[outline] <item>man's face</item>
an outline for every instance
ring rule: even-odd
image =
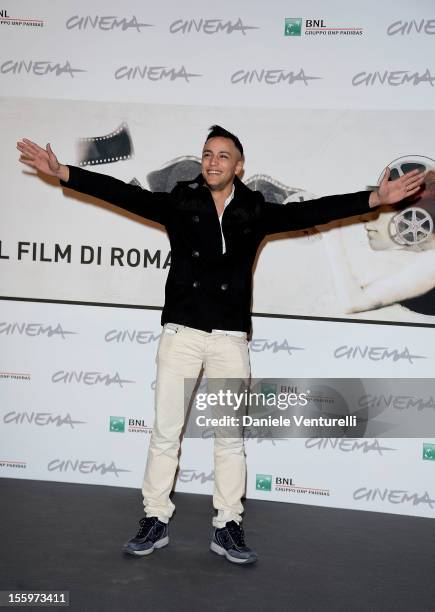
[[[213,191],[220,191],[231,185],[234,179],[235,175],[240,173],[243,167],[243,161],[240,153],[231,139],[222,137],[213,137],[206,141],[203,149],[201,166],[204,179],[208,186]]]

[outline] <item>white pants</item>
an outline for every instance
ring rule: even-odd
[[[249,353],[246,334],[232,335],[228,332],[214,330],[210,333],[179,325],[167,324],[163,330],[157,354],[157,377],[155,401],[155,421],[150,443],[142,490],[146,516],[156,516],[166,524],[176,508],[169,498],[178,465],[180,438],[185,418],[185,379],[197,379],[202,367],[208,380],[215,378],[236,378],[248,380],[250,375]],[[243,509],[241,501],[246,485],[246,465],[243,438],[239,436],[234,438],[216,437],[214,441],[214,483],[213,506],[218,512],[213,521],[214,527],[223,527],[227,521],[240,522]]]

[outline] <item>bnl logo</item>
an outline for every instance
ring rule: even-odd
[[[110,416],[110,431],[113,432],[118,432],[122,433],[125,432],[125,417]]]
[[[425,443],[423,445],[423,457],[422,455],[423,460],[426,460],[435,461],[435,444]]]
[[[277,385],[273,383],[268,383],[262,382],[261,385],[261,393],[266,397],[272,396],[276,396],[277,394]]]
[[[285,23],[284,36],[301,36],[302,26],[302,18],[285,18]],[[321,28],[325,27],[324,20],[322,19],[305,19],[305,28]]]
[[[302,22],[302,18],[285,18],[285,25],[284,36],[301,36]]]
[[[256,474],[256,490],[265,491],[271,491],[272,485],[272,475]]]

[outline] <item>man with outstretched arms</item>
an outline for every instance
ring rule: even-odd
[[[237,136],[218,126],[211,126],[202,153],[201,174],[192,180],[178,183],[171,193],[154,193],[105,175],[59,163],[49,144],[45,149],[26,139],[19,141],[20,161],[42,173],[59,178],[61,185],[99,198],[165,226],[171,245],[171,264],[166,284],[162,320],[163,330],[158,349],[154,428],[150,443],[142,491],[146,516],[141,519],[138,533],[124,545],[124,552],[139,556],[146,555],[168,543],[168,523],[175,509],[170,496],[178,463],[180,436],[185,417],[184,379],[196,379],[203,367],[207,379],[249,378],[250,368],[247,336],[251,327],[252,269],[258,247],[265,236],[276,233],[307,228],[345,217],[364,214],[376,206],[393,204],[418,192],[423,182],[423,174],[415,170],[394,181],[389,181],[388,169],[377,191],[328,196],[304,203],[281,205],[266,202],[260,192],[249,190],[238,177],[242,173],[244,160],[243,148]],[[215,475],[213,505],[217,512],[213,519],[212,550],[232,562],[242,564],[256,562],[257,554],[246,545],[241,525],[242,499],[245,490],[246,470],[243,437],[216,436],[214,442]]]

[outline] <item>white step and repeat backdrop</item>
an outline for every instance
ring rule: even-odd
[[[88,167],[152,189],[170,189],[176,180],[194,177],[207,128],[216,122],[237,133],[246,149],[245,182],[276,202],[298,202],[332,193],[355,191],[376,185],[387,164],[395,177],[415,167],[427,170],[427,189],[413,206],[420,208],[422,233],[412,242],[396,220],[402,209],[291,235],[282,234],[265,243],[256,262],[251,349],[252,373],[257,378],[431,378],[434,370],[435,258],[433,223],[435,208],[433,127],[435,118],[435,14],[433,1],[368,3],[344,7],[336,0],[303,4],[222,1],[217,8],[195,1],[164,1],[155,6],[131,0],[122,5],[109,1],[51,3],[42,1],[11,1],[0,8],[1,49],[0,58],[1,125],[0,164],[3,191],[0,230],[0,476],[140,487],[152,424],[156,353],[164,285],[170,263],[170,246],[162,229],[105,203],[59,188],[55,181],[38,178],[17,162],[16,141],[24,136],[44,145],[49,141],[62,162]],[[247,440],[247,497],[425,516],[435,513],[435,439],[430,431],[427,438]],[[209,494],[214,483],[210,440],[185,439],[176,490]],[[388,392],[371,401],[395,407],[415,419],[434,411],[435,401],[431,395],[418,399]]]

